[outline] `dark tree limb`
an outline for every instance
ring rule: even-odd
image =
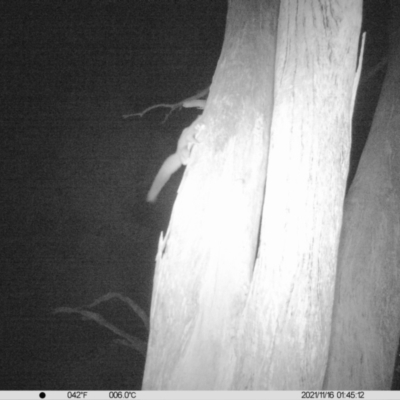
[[[170,110],[164,119],[163,123],[167,120],[169,116],[174,110],[182,108],[182,107],[187,108],[195,108],[204,109],[206,100],[201,99],[208,94],[209,90],[209,86],[207,88],[190,97],[183,100],[179,102],[172,104],[161,103],[159,104],[153,105],[147,108],[141,112],[129,114],[126,114],[122,116],[124,119],[137,116],[141,117],[145,114],[154,109],[163,107],[164,108],[170,108]]]
[[[74,308],[70,307],[59,307],[54,310],[54,313],[75,313],[80,314],[83,319],[95,321],[100,325],[103,326],[113,332],[121,338],[115,340],[115,342],[132,348],[138,351],[145,357],[146,355],[147,343],[144,341],[120,329],[110,322],[106,320],[103,316],[96,312],[87,310],[82,307],[78,307]],[[149,331],[149,319],[146,313],[132,300],[128,297],[118,293],[111,292],[97,299],[85,308],[92,308],[102,303],[110,300],[116,298],[125,303],[132,309],[134,313],[138,315],[142,321],[147,331]]]

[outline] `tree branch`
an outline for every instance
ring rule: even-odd
[[[122,116],[125,119],[137,116],[141,117],[145,114],[154,109],[163,107],[164,108],[170,108],[170,110],[163,121],[163,124],[167,120],[169,116],[175,109],[183,107],[186,108],[195,108],[204,109],[207,100],[200,100],[201,98],[206,96],[209,91],[209,86],[207,88],[199,92],[193,96],[187,98],[179,102],[172,104],[161,103],[159,104],[153,105],[138,113],[126,114]]]

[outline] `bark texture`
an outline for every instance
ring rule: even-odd
[[[400,151],[400,4],[392,1],[392,24],[390,30],[390,50],[387,73],[369,137],[354,180],[345,202],[343,230],[340,245],[331,349],[325,384],[326,389],[348,389],[379,390],[390,389],[391,385],[400,331]]]
[[[151,312],[151,327],[143,386],[145,390],[165,389],[229,389],[236,358],[233,343],[247,294],[256,252],[265,184],[267,157],[273,100],[273,84],[278,0],[230,1],[224,44],[204,113],[193,125],[199,143],[195,145],[179,191],[165,240],[161,240],[157,260]]]
[[[180,189],[166,237],[160,240],[153,293],[150,334],[143,387],[147,390],[166,389],[321,389],[328,355],[337,255],[350,148],[352,96],[361,21],[361,0],[281,0],[233,1],[229,3],[225,41],[204,113],[191,127],[200,141],[195,146]],[[273,102],[274,110],[270,142],[269,137]],[[279,7],[279,23],[277,45],[275,41]],[[261,237],[259,230],[262,211],[263,215]],[[275,45],[279,52],[275,66]]]
[[[302,1],[282,0],[280,8],[276,66],[274,107],[259,257],[256,263],[250,294],[246,307],[242,335],[238,343],[240,361],[237,365],[235,383],[236,389],[320,389],[323,383],[324,373],[327,363],[338,249],[351,139],[352,88],[355,74],[362,5],[361,0],[323,1]]]

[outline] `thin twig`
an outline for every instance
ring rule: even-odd
[[[159,108],[170,108],[169,112],[166,116],[163,122],[164,123],[168,118],[171,113],[178,108],[199,108],[203,109],[205,106],[205,100],[198,100],[200,99],[208,94],[209,90],[209,87],[205,89],[192,96],[187,98],[179,102],[171,104],[163,103],[153,105],[138,113],[126,114],[122,116],[124,119],[137,116],[142,117],[148,112],[154,109]]]
[[[149,319],[145,311],[131,299],[130,298],[119,293],[113,292],[109,292],[109,293],[97,299],[92,303],[89,305],[85,307],[88,308],[92,308],[101,303],[105,301],[107,301],[113,298],[117,298],[123,302],[125,302],[133,311],[133,312],[137,314],[142,321],[148,331],[149,329]]]
[[[95,321],[100,325],[110,330],[116,334],[121,337],[131,345],[129,346],[140,352],[144,357],[146,356],[147,344],[143,341],[123,331],[107,321],[99,314],[91,311],[83,310],[79,308],[59,307],[54,310],[54,313],[76,313],[80,314],[83,318]]]

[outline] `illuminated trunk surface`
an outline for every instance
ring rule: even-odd
[[[392,24],[390,28],[390,48],[388,68],[370,134],[354,180],[346,199],[344,211],[344,220],[339,255],[337,288],[335,296],[334,323],[331,354],[325,385],[328,389],[346,389],[383,390],[391,387],[400,330],[400,138],[400,3],[392,2]]]
[[[361,0],[322,1],[300,0],[271,1],[250,0],[229,2],[225,40],[204,113],[192,126],[200,140],[193,150],[174,208],[166,237],[159,244],[152,302],[150,333],[143,386],[145,390],[220,389],[304,389],[321,388],[327,361],[337,254],[350,147],[351,103],[361,19]]]

